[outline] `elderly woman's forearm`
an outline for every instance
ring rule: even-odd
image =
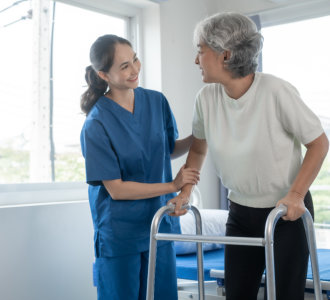
[[[207,153],[207,145],[206,140],[198,139],[194,137],[193,136],[193,140],[186,162],[186,167],[195,168],[193,169],[201,170],[204,161]],[[181,195],[184,197],[190,197],[193,187],[194,186],[190,184],[186,184],[181,190]]]
[[[191,167],[196,169],[201,170],[204,161],[207,153],[207,145],[206,140],[202,139],[198,139],[194,137],[193,138],[192,144],[186,161],[186,167]]]
[[[293,192],[301,194],[304,197],[317,175],[327,154],[329,147],[329,141],[324,133],[316,139],[310,143],[306,145],[307,149],[301,168],[297,176],[290,189],[290,192]]]

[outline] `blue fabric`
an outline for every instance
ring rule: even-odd
[[[176,261],[177,270],[177,274],[178,278],[194,280],[197,280],[197,261],[196,254],[177,256]],[[220,270],[224,270],[224,249],[220,249],[218,250],[210,251],[204,253],[204,272],[205,280],[213,280],[215,279],[210,277],[210,269]],[[330,281],[330,249],[317,249],[319,266],[320,276],[321,281]],[[312,275],[311,264],[309,260],[308,268],[307,279],[313,279]]]
[[[96,277],[98,300],[120,300],[125,299],[146,300],[146,295],[149,251],[131,255],[106,258],[96,258],[95,267],[95,273]],[[173,243],[168,243],[164,246],[157,248],[157,255],[155,279],[155,293],[154,298],[158,300],[173,300],[177,299],[177,286],[175,264],[175,255]]]
[[[102,180],[112,180],[120,178],[124,181],[134,181],[144,183],[159,183],[172,181],[172,176],[170,155],[173,151],[178,134],[175,120],[165,96],[159,92],[138,88],[134,92],[135,98],[134,113],[129,112],[115,102],[102,95],[86,118],[81,134],[81,146],[85,160],[87,183],[89,183],[89,198],[95,233],[95,257],[111,257],[136,253],[148,250],[149,242],[150,225],[153,217],[157,210],[166,204],[176,194],[169,194],[144,200],[113,200],[103,185]],[[165,216],[160,227],[160,232],[180,232],[178,219]],[[169,242],[159,242],[160,245]]]
[[[182,279],[197,280],[197,259],[196,254],[182,255],[176,257],[177,277]],[[210,270],[213,269],[224,270],[224,248],[221,249],[204,252],[204,279],[207,281],[213,280],[215,279],[210,277]]]
[[[318,259],[319,269],[320,277],[321,281],[329,281],[330,283],[330,249],[317,249]],[[312,279],[313,278],[312,274],[311,263],[309,260],[307,277],[308,279]]]

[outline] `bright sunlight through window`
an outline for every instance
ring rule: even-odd
[[[330,76],[329,72],[330,66],[330,41],[328,37],[328,30],[330,27],[330,16],[266,28],[261,31],[265,39],[263,51],[263,70],[264,72],[273,74],[290,82],[297,88],[306,104],[319,116],[325,131],[330,140]],[[311,188],[314,204],[316,229],[317,227],[318,247],[330,247],[330,156],[329,153],[317,178]]]

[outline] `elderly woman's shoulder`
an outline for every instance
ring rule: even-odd
[[[278,90],[277,89],[286,87],[293,88],[292,84],[287,81],[286,80],[271,74],[265,73],[259,73],[260,79],[260,85],[265,88]]]
[[[219,93],[221,90],[221,84],[217,83],[209,83],[211,84],[207,84],[200,89],[197,94],[197,97],[201,97],[204,98],[205,96],[209,97],[215,94],[215,93]]]

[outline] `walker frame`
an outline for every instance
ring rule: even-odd
[[[191,209],[194,215],[196,222],[196,235],[178,234],[170,234],[158,233],[161,220],[165,214],[170,213],[174,211],[174,205],[168,205],[159,209],[154,216],[151,225],[149,260],[147,286],[147,300],[154,300],[154,285],[156,261],[157,249],[157,240],[196,242],[197,250],[198,282],[198,286],[199,300],[205,300],[203,260],[203,254],[202,243],[213,243],[252,246],[261,246],[265,248],[267,295],[267,299],[272,300],[276,300],[275,279],[274,256],[274,232],[277,221],[287,213],[287,207],[283,205],[273,209],[268,216],[265,227],[265,231],[264,238],[233,237],[229,236],[212,236],[202,235],[202,222],[199,210],[194,205],[185,205],[182,209]],[[316,300],[322,300],[322,292],[320,279],[313,220],[307,208],[302,217],[309,249],[313,276],[314,291]]]

